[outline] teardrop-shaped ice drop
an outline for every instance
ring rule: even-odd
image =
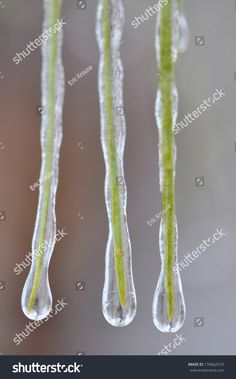
[[[43,268],[41,273],[40,284],[34,301],[32,301],[33,286],[35,275],[34,269],[31,269],[24,286],[21,299],[21,303],[22,309],[24,313],[29,319],[36,320],[40,320],[46,318],[50,312],[52,308],[52,297],[48,277],[48,268]]]
[[[124,245],[123,266],[125,275],[125,300],[123,304],[121,304],[117,282],[117,277],[114,253],[112,234],[112,229],[111,224],[106,250],[105,273],[105,277],[102,300],[102,308],[104,317],[111,325],[119,327],[128,325],[133,319],[136,313],[137,304],[132,271],[132,262],[131,247],[127,223],[126,222],[126,217],[123,218],[123,239]]]
[[[159,241],[161,260],[162,264],[161,271],[155,292],[154,296],[153,305],[153,321],[155,325],[160,331],[165,332],[175,332],[179,330],[184,324],[185,316],[186,311],[184,298],[182,288],[181,280],[177,265],[178,259],[177,249],[178,241],[178,236],[177,221],[175,221],[175,252],[173,270],[173,312],[172,317],[173,318],[169,319],[168,312],[168,297],[167,292],[165,287],[164,266],[164,240],[163,221],[161,221],[160,228],[159,237]]]

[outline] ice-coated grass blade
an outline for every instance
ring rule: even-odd
[[[48,278],[48,267],[55,243],[56,229],[55,202],[58,179],[58,174],[59,154],[62,137],[62,113],[64,94],[64,74],[61,55],[62,41],[62,28],[55,27],[60,18],[62,0],[44,0],[44,29],[53,31],[50,37],[42,42],[42,75],[41,79],[42,87],[42,106],[43,111],[41,133],[42,160],[40,178],[39,199],[32,245],[32,252],[34,252],[32,259],[31,268],[23,289],[21,302],[23,311],[27,317],[35,320],[45,318],[50,311],[52,306],[52,298]]]
[[[179,272],[174,272],[174,266],[177,262],[178,234],[177,223],[175,215],[175,173],[176,151],[173,129],[177,118],[178,104],[178,95],[174,80],[175,63],[177,58],[178,53],[183,51],[186,46],[187,30],[186,25],[187,25],[182,13],[182,6],[180,0],[169,0],[167,4],[162,7],[157,17],[156,46],[157,58],[159,69],[159,88],[157,94],[155,114],[159,133],[159,157],[160,185],[162,201],[163,215],[160,226],[159,241],[162,266],[153,301],[153,319],[154,323],[158,329],[164,332],[176,332],[183,324],[185,316],[185,305]]]
[[[105,279],[103,294],[103,313],[108,322],[116,326],[124,326],[131,322],[136,312],[136,299],[132,273],[131,251],[131,247],[126,217],[126,200],[127,194],[124,176],[123,158],[126,130],[123,103],[123,69],[120,57],[120,49],[124,20],[124,12],[121,0],[100,0],[98,6],[96,34],[100,51],[99,82],[99,92],[101,115],[101,139],[106,168],[105,194],[107,210],[109,219],[109,235],[106,252]]]

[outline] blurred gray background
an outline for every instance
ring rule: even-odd
[[[101,296],[104,274],[104,258],[108,227],[104,198],[104,163],[101,149],[97,84],[97,72],[99,57],[95,34],[96,0],[87,0],[87,10],[79,10],[75,0],[64,0],[63,14],[65,18],[63,55],[66,83],[64,110],[64,137],[61,151],[59,183],[57,201],[57,228],[64,228],[68,235],[57,244],[50,264],[50,279],[54,302],[63,297],[68,304],[62,311],[32,333],[17,347],[13,340],[16,334],[24,330],[29,321],[20,310],[20,295],[29,269],[17,276],[13,270],[16,263],[20,263],[30,250],[38,199],[38,190],[31,191],[29,187],[38,179],[40,167],[40,117],[35,110],[40,103],[41,52],[39,48],[18,65],[13,64],[12,57],[41,34],[42,0],[6,0],[0,4],[0,121],[0,209],[3,220],[0,225],[0,354],[75,354],[82,352],[89,354],[125,354],[154,355],[175,339],[175,335],[163,334],[155,329],[151,312],[153,296],[160,269],[158,238],[159,221],[150,227],[146,222],[161,211],[158,172],[158,138],[154,115],[154,105],[157,87],[157,67],[154,46],[155,16],[151,17],[136,29],[131,24],[134,18],[144,13],[148,5],[154,5],[156,1],[124,0],[126,21],[122,54],[125,75],[124,96],[127,127],[127,137],[125,155],[125,168],[128,193],[128,218],[133,254],[133,266],[138,305],[136,317],[130,326],[119,330],[111,326],[103,318],[101,310]],[[185,114],[194,110],[217,89],[223,88],[226,96],[217,102],[187,128],[176,135],[177,151],[176,197],[179,232],[179,260],[199,246],[203,240],[212,236],[216,228],[222,228],[227,235],[217,242],[181,273],[187,309],[186,323],[179,333],[186,340],[169,354],[235,354],[236,284],[235,224],[236,220],[236,154],[235,150],[236,132],[235,122],[236,114],[236,10],[234,0],[185,0],[185,10],[191,32],[189,48],[179,59],[176,68],[176,78],[180,99],[178,121],[182,120]],[[72,86],[66,82],[90,65],[94,69]],[[204,37],[206,45],[197,47],[194,39],[199,36]],[[85,291],[76,290],[75,281],[85,281]],[[195,185],[195,177],[204,177],[205,185],[199,187]]]

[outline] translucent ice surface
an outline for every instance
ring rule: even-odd
[[[99,80],[99,91],[101,122],[101,140],[106,169],[105,188],[105,198],[109,222],[109,235],[106,249],[105,268],[105,279],[102,300],[103,313],[106,320],[111,324],[115,326],[124,326],[129,324],[134,318],[136,311],[136,298],[133,280],[132,267],[131,246],[126,215],[126,203],[127,195],[123,164],[123,159],[126,130],[123,101],[123,69],[120,54],[120,48],[124,23],[124,10],[121,0],[99,0],[98,5],[96,32],[98,44],[100,51]]]
[[[169,320],[168,315],[167,296],[165,287],[164,266],[164,241],[163,224],[162,220],[160,225],[159,240],[159,245],[162,265],[160,274],[154,296],[153,305],[153,321],[155,325],[160,331],[165,332],[175,332],[179,330],[183,325],[185,318],[185,312],[186,312],[184,299],[183,294],[181,281],[179,271],[177,266],[178,260],[178,256],[177,252],[178,248],[178,236],[177,221],[175,221],[175,247],[173,271],[174,300],[174,307],[173,316],[171,320]]]
[[[64,73],[61,54],[62,46],[62,27],[59,31],[55,32],[48,40],[42,43],[42,72],[41,79],[42,101],[41,149],[42,155],[38,206],[32,244],[32,261],[30,270],[23,289],[21,301],[22,309],[25,315],[32,320],[39,320],[45,318],[49,313],[52,307],[52,297],[49,284],[48,275],[48,269],[51,256],[55,245],[56,229],[55,203],[58,181],[59,155],[62,138],[62,112],[64,96]],[[55,25],[60,18],[61,1],[55,0],[44,0],[44,20],[43,29],[47,30]]]
[[[167,6],[171,7],[171,12],[165,14],[165,21],[170,19],[171,26],[170,28],[172,37],[169,45],[168,32],[169,25],[163,24],[162,12],[166,12],[166,8],[157,14],[157,28],[155,45],[156,47],[157,60],[160,71],[160,85],[157,93],[155,113],[159,136],[159,164],[160,188],[163,197],[169,199],[172,203],[167,205],[173,208],[172,216],[167,215],[163,216],[160,225],[159,240],[159,244],[161,259],[161,270],[154,296],[153,305],[153,322],[158,329],[163,332],[175,332],[181,328],[184,322],[186,313],[181,281],[180,274],[177,268],[178,258],[178,234],[177,221],[174,215],[174,197],[169,187],[174,183],[175,177],[176,153],[176,146],[173,138],[173,127],[176,123],[178,110],[178,92],[174,82],[172,84],[172,66],[165,59],[172,57],[173,64],[175,64],[178,54],[186,49],[188,42],[188,31],[187,22],[184,16],[181,1],[177,0],[172,0]],[[166,230],[167,235],[165,240],[164,234],[165,232],[165,225],[168,219],[168,226]],[[170,229],[174,238],[168,235]],[[164,213],[169,212],[168,209],[164,209]],[[171,18],[167,19],[169,14],[171,14]],[[162,30],[167,27],[167,32]],[[169,239],[174,242],[169,244]],[[163,110],[163,104],[167,107]],[[167,50],[165,49],[169,49],[169,55]]]

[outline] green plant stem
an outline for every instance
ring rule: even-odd
[[[165,288],[167,297],[168,311],[168,317],[171,322],[173,317],[174,305],[174,294],[173,271],[175,240],[175,204],[174,181],[174,158],[173,154],[174,150],[173,120],[172,111],[173,106],[172,101],[172,97],[174,78],[174,64],[172,58],[172,0],[169,0],[167,5],[164,6],[161,11],[160,28],[160,86],[162,110],[162,138],[160,147],[161,151],[161,165],[163,174],[162,197],[162,208],[168,210],[163,217],[164,235],[164,268]]]
[[[58,40],[58,31],[56,31],[51,36],[49,40],[49,48],[47,74],[47,78],[46,83],[47,87],[46,102],[46,117],[47,121],[46,138],[46,145],[45,168],[44,177],[48,177],[51,173],[53,169],[52,164],[53,159],[54,143],[55,116],[56,94],[56,78],[57,74],[56,70],[57,64]],[[43,251],[40,249],[45,241],[50,198],[51,192],[51,177],[45,181],[44,180],[42,191],[43,195],[42,204],[42,212],[40,220],[39,233],[39,245],[37,251],[40,251],[40,254],[37,254],[36,264],[32,289],[28,303],[28,310],[31,311],[35,302],[40,284],[43,261]],[[61,0],[51,0],[49,6],[51,8],[50,12],[51,18],[50,23],[50,27],[53,27],[56,23],[60,15],[61,4]]]
[[[113,235],[114,257],[118,290],[119,294],[120,304],[123,308],[126,302],[126,285],[124,261],[123,241],[122,234],[122,219],[120,199],[120,192],[117,180],[118,175],[117,162],[117,158],[115,136],[113,114],[112,83],[112,67],[110,31],[111,29],[109,13],[109,0],[103,0],[103,20],[104,42],[104,65],[105,87],[106,111],[107,118],[106,119],[106,123],[108,134],[109,165],[109,170],[111,194],[112,231]]]

